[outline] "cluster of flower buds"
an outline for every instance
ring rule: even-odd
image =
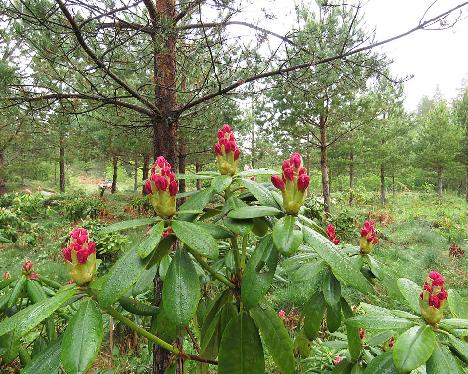
[[[150,201],[154,209],[158,215],[164,218],[171,217],[176,213],[176,195],[178,191],[178,184],[174,173],[172,172],[170,163],[162,156],[159,156],[152,167],[150,179],[145,181],[145,186],[146,192],[149,196]]]
[[[343,357],[342,357],[338,355],[338,356],[335,357],[333,361],[333,365],[337,366],[343,361]]]
[[[3,274],[3,278],[4,280],[8,280],[11,279],[11,275],[10,272],[6,271],[8,272],[4,272]]]
[[[78,285],[89,283],[92,279],[96,270],[96,246],[95,242],[89,240],[89,236],[87,230],[83,228],[74,228],[70,234],[70,238],[68,244],[68,246],[63,249],[63,254],[67,267],[72,278]]]
[[[32,262],[28,259],[26,259],[24,263],[22,265],[22,270],[23,274],[27,276],[28,279],[33,280],[38,280],[38,277],[36,272],[33,272],[33,266]]]
[[[420,293],[419,302],[421,314],[428,324],[435,325],[443,318],[443,308],[444,308],[448,297],[448,293],[444,288],[444,279],[442,275],[435,271],[431,271],[424,284],[422,292]]]
[[[303,204],[306,197],[306,193],[310,182],[310,178],[306,169],[303,167],[302,156],[296,152],[292,154],[291,159],[283,161],[282,168],[282,176],[274,175],[271,178],[273,185],[280,190],[281,190],[283,198],[283,206],[286,212],[286,213],[296,215]]]
[[[329,239],[333,244],[337,245],[341,242],[339,241],[341,240],[337,239],[334,225],[330,224],[329,223],[326,229],[326,233]]]
[[[370,253],[372,250],[374,245],[378,243],[380,239],[376,236],[377,234],[373,222],[366,220],[363,225],[360,232],[361,237],[360,240],[360,249],[361,253],[366,254]]]
[[[282,309],[278,311],[278,315],[281,319],[285,319],[286,318],[286,314],[284,310]]]
[[[163,237],[169,236],[172,232],[173,234],[173,229],[171,228],[166,229],[162,234],[162,238]]]
[[[235,175],[237,171],[238,166],[238,162],[240,155],[240,151],[236,143],[235,137],[232,131],[230,126],[228,124],[224,124],[222,128],[218,130],[217,136],[219,141],[215,144],[214,149],[216,155],[218,167],[220,174],[225,175]]]

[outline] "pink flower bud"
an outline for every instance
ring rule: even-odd
[[[271,181],[274,186],[278,189],[280,190],[284,190],[285,188],[285,184],[281,177],[277,175],[272,175],[271,177]]]
[[[70,235],[77,243],[81,244],[85,243],[88,239],[88,233],[86,229],[84,228],[77,228],[73,229]]]
[[[393,348],[393,347],[395,343],[395,339],[393,335],[389,340],[388,343],[389,348]]]
[[[169,228],[167,229],[163,232],[162,237],[165,237],[169,235],[173,232],[172,228]]]
[[[89,242],[87,247],[89,252],[89,254],[95,253],[96,251],[96,243],[91,241],[92,242]]]
[[[228,133],[232,131],[230,126],[228,124],[224,124],[222,129],[224,133],[228,132]]]
[[[429,278],[433,279],[432,280],[432,285],[437,287],[439,286],[443,286],[444,284],[444,277],[439,273],[435,271],[431,271],[429,274]]]
[[[240,156],[240,150],[237,148],[234,153],[234,160],[238,160]]]
[[[426,281],[424,284],[424,290],[430,293],[432,293],[432,288]]]
[[[227,141],[224,144],[225,151],[226,153],[230,153],[232,149],[231,148],[231,142]]]
[[[335,232],[335,228],[334,225],[330,224],[328,224],[326,230],[327,235],[330,239],[331,238],[336,236]]]
[[[290,164],[289,160],[284,160],[282,164],[282,170],[285,171],[283,170],[288,169],[290,168]]]
[[[87,248],[82,248],[81,250],[77,252],[77,259],[79,264],[85,264],[87,261],[88,257],[91,253],[89,252]]]
[[[221,146],[219,143],[216,143],[214,146],[215,153],[218,155],[222,155],[222,151]]]
[[[307,170],[303,167],[302,166],[299,170],[298,174],[299,176],[303,174],[306,174],[307,172]]]
[[[24,273],[29,273],[31,272],[33,267],[32,262],[28,259],[26,259],[22,266],[22,269]]]
[[[146,194],[151,194],[152,192],[150,180],[145,180],[145,190]]]
[[[154,180],[156,187],[159,191],[166,191],[168,186],[168,182],[167,179],[160,175],[156,175]]]
[[[290,181],[293,181],[294,179],[294,173],[292,168],[287,168],[283,170],[283,174],[284,178]]]
[[[39,280],[38,276],[36,272],[32,272],[28,274],[27,278],[30,280],[37,280],[37,281]]]
[[[343,361],[343,358],[340,356],[336,356],[334,360],[333,359],[333,363],[336,367],[337,366]]]
[[[217,156],[218,169],[222,175],[233,175],[236,173],[238,164],[237,160],[239,159],[240,153],[236,143],[234,134],[233,134],[230,125],[224,124],[222,128],[218,130],[218,142],[214,145],[214,150]]]
[[[224,137],[224,133],[222,129],[219,129],[217,133],[218,140],[219,139],[225,138]]]
[[[284,310],[282,309],[278,311],[278,316],[282,319],[284,319],[286,316],[286,314]]]
[[[304,191],[308,188],[310,181],[310,177],[306,174],[300,174],[298,178],[298,183],[297,183],[299,191]]]
[[[439,310],[440,307],[440,302],[439,298],[435,295],[431,295],[429,299],[429,306],[432,306]]]
[[[438,299],[442,301],[442,300],[446,300],[448,298],[448,294],[446,290],[444,289],[442,289],[440,293],[437,295]]]
[[[71,262],[72,262],[71,253],[72,249],[69,245],[62,250],[62,252],[63,256],[66,261]]]
[[[174,180],[172,180],[169,185],[169,192],[171,196],[176,196],[176,195],[178,191],[178,183]]]
[[[290,160],[291,164],[297,169],[298,169],[301,167],[302,163],[302,158],[300,154],[296,152],[291,156]]]

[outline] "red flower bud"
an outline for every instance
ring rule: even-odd
[[[224,124],[222,129],[224,133],[228,132],[228,133],[232,131],[230,126],[228,124]]]
[[[155,180],[154,180],[156,187],[159,191],[166,191],[168,186],[168,182],[167,179],[160,175],[155,175]]]
[[[165,237],[169,235],[173,232],[172,228],[169,228],[167,229],[163,232],[162,237]]]
[[[299,176],[303,174],[306,174],[307,172],[307,170],[303,167],[302,166],[299,170],[298,174]]]
[[[299,191],[305,191],[309,185],[310,181],[310,177],[306,174],[300,174],[298,178],[298,183],[297,183]]]
[[[428,293],[432,293],[432,288],[426,281],[424,284],[424,290],[430,292]]]
[[[442,289],[440,293],[437,295],[438,299],[442,301],[442,300],[446,300],[448,297],[448,292],[444,289]]]
[[[26,259],[22,266],[22,269],[24,273],[30,273],[33,267],[33,266],[32,262],[28,259]]]
[[[278,311],[278,316],[282,319],[284,319],[286,316],[286,314],[284,310],[282,309]]]
[[[222,129],[218,129],[217,135],[218,139],[220,139],[224,138],[224,133]]]
[[[443,286],[444,284],[444,277],[439,273],[435,271],[431,271],[429,274],[429,278],[433,279],[432,280],[432,285],[437,287],[439,286]]]
[[[294,173],[292,168],[287,168],[283,170],[283,175],[285,179],[292,181],[294,180]]]
[[[340,356],[336,356],[334,360],[333,359],[333,363],[336,367],[337,366],[343,361],[343,358]]]
[[[219,143],[216,143],[214,146],[215,153],[218,155],[222,155],[222,151],[221,146]]]
[[[71,254],[72,248],[69,246],[68,246],[64,248],[62,252],[63,254],[64,259],[69,262],[72,262]]]
[[[288,169],[290,168],[290,164],[289,160],[284,160],[282,164],[282,170],[285,171],[283,170]]]
[[[389,348],[393,348],[393,347],[395,343],[395,339],[393,335],[389,340],[388,343]]]
[[[73,229],[70,235],[72,239],[74,239],[77,243],[81,244],[85,243],[88,239],[88,233],[86,229],[82,228],[77,228]]]
[[[363,340],[365,336],[365,330],[362,328],[360,328],[359,331],[359,336],[361,340]]]
[[[39,280],[38,276],[36,272],[32,272],[26,277],[30,280],[37,280],[37,281]]]
[[[281,177],[277,175],[272,175],[271,177],[271,181],[274,186],[278,189],[280,190],[284,190],[285,188],[285,184]]]
[[[291,156],[290,160],[291,164],[297,169],[298,169],[301,167],[302,163],[302,158],[300,154],[296,152]]]
[[[172,180],[169,185],[169,192],[171,196],[176,196],[176,195],[178,191],[178,183],[174,180]]]
[[[152,192],[150,180],[145,180],[145,190],[146,194],[151,194]]]
[[[77,259],[79,264],[83,264],[87,262],[88,257],[91,253],[90,254],[87,248],[82,248],[81,250],[77,252]]]
[[[237,148],[234,153],[234,160],[238,160],[240,156],[240,150]]]
[[[336,238],[335,227],[331,224],[329,224],[326,229],[326,232],[328,237],[333,244],[338,245],[340,242],[341,241]]]
[[[435,295],[431,295],[429,299],[429,306],[432,306],[438,309],[440,308],[440,302],[439,298]]]

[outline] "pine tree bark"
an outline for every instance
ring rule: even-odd
[[[59,145],[59,184],[60,192],[65,192],[65,153],[64,138],[62,133],[60,134]]]
[[[114,155],[112,158],[113,173],[112,180],[111,193],[115,193],[116,191],[117,182],[118,164],[118,157]]]
[[[135,193],[138,189],[138,155],[135,155],[134,164],[134,191]]]
[[[201,163],[197,160],[195,163],[195,169],[196,173],[198,173],[202,170],[201,165]],[[201,190],[202,188],[202,181],[201,179],[197,179],[196,182],[196,186],[197,190]],[[468,186],[467,189],[468,191]]]
[[[4,177],[5,171],[5,164],[4,149],[0,149],[0,196],[5,194],[6,192],[6,188],[5,175]]]
[[[439,198],[440,196],[441,198],[443,191],[443,169],[442,167],[438,167],[437,172],[438,191]]]
[[[380,165],[380,201],[381,205],[385,205],[386,200],[385,189],[385,172],[384,165],[382,162]]]
[[[330,183],[328,165],[327,145],[326,128],[326,118],[322,115],[320,115],[320,123],[319,121],[320,129],[320,160],[322,179],[322,193],[324,201],[324,209],[326,214],[330,213],[330,207],[331,203],[330,196]]]
[[[354,185],[354,154],[352,150],[349,155],[349,199],[348,204],[349,202],[349,206],[352,206],[354,198],[354,191],[353,193]]]

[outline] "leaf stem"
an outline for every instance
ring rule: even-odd
[[[242,272],[245,268],[246,262],[246,249],[247,247],[249,234],[247,232],[247,234],[243,236],[242,246],[242,250],[241,265],[240,264]]]
[[[219,273],[210,266],[206,261],[201,254],[194,250],[186,246],[186,247],[200,265],[214,277],[214,278],[228,286],[230,288],[235,288],[235,285],[226,278],[226,277]]]
[[[241,272],[240,271],[240,265],[239,250],[237,238],[237,234],[235,237],[231,238],[231,248],[233,252],[234,260],[235,262],[236,272],[240,277]]]

